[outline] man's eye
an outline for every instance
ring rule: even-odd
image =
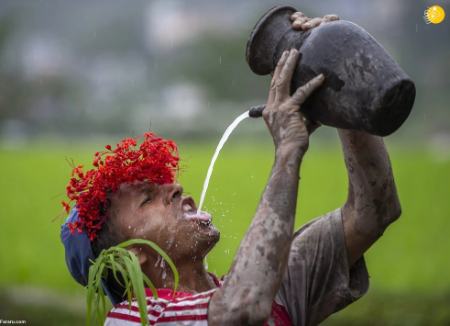
[[[142,201],[141,206],[142,206],[150,202],[151,202],[152,198],[150,197],[151,196],[147,197]]]

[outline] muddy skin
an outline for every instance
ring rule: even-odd
[[[111,218],[115,228],[127,239],[134,239],[138,238],[150,240],[158,244],[173,260],[179,273],[180,280],[179,291],[192,292],[202,292],[217,287],[205,269],[203,263],[204,257],[220,238],[219,231],[212,225],[205,227],[196,222],[183,218],[183,208],[185,204],[193,205],[191,209],[196,210],[195,204],[192,197],[183,195],[183,189],[178,183],[159,185],[145,181],[128,184],[122,184],[118,190],[111,197]],[[150,278],[157,288],[174,288],[174,279],[171,269],[157,253],[146,246],[137,245],[129,248],[138,258],[143,272]]]
[[[311,93],[323,84],[325,78],[318,76],[289,96],[289,86],[299,55],[295,49],[281,56],[273,75],[266,107],[263,112],[263,116],[274,141],[275,147],[275,160],[270,177],[251,225],[241,244],[230,271],[220,289],[215,292],[209,306],[208,325],[262,325],[270,315],[272,302],[278,290],[286,267],[292,239],[299,181],[299,171],[302,159],[309,146],[309,135],[319,126],[304,118],[298,110]],[[383,233],[387,226],[400,216],[401,210],[388,155],[381,137],[373,136],[363,132],[346,130],[338,130],[342,145],[349,179],[348,198],[342,209],[346,247],[350,265],[356,262],[363,254]],[[306,30],[327,21],[327,19],[309,19],[301,13],[295,13],[291,18],[295,30]],[[334,15],[329,15],[329,21],[339,19]]]
[[[349,193],[347,201],[343,208],[344,230],[346,237],[346,244],[350,263],[354,263],[383,233],[389,224],[395,221],[401,215],[401,208],[387,151],[381,137],[370,135],[364,132],[344,130],[338,131],[341,140],[349,179]]]
[[[320,75],[300,88],[291,96],[289,87],[293,72],[298,59],[298,50],[293,50],[283,55],[274,73],[267,103],[263,116],[273,138],[276,151],[274,164],[272,168],[271,175],[252,223],[242,243],[223,286],[213,295],[209,309],[209,325],[261,325],[270,315],[272,301],[280,285],[286,267],[292,239],[299,180],[299,170],[302,158],[309,145],[309,132],[311,124],[298,111],[300,106],[313,91],[322,85],[324,77]]]

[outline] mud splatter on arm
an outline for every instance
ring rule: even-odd
[[[401,209],[390,162],[388,154],[382,138],[358,131],[344,130],[338,130],[342,144],[349,181],[348,199],[343,208],[343,219],[346,244],[350,263],[354,263],[383,233],[387,226],[397,219],[401,213]]]
[[[253,220],[241,244],[230,271],[226,278],[222,287],[213,296],[209,309],[209,325],[261,325],[270,315],[273,300],[280,286],[287,262],[292,239],[299,180],[299,170],[302,158],[309,146],[309,136],[315,126],[306,120],[298,110],[300,106],[312,92],[322,84],[324,77],[320,75],[313,79],[290,95],[290,83],[298,58],[298,50],[292,50],[283,54],[273,75],[267,103],[262,114],[275,143],[275,159],[269,180]]]

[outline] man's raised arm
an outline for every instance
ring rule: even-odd
[[[383,233],[387,226],[398,218],[401,213],[401,209],[387,151],[381,137],[371,135],[363,132],[346,130],[339,130],[349,178],[349,192],[347,201],[342,209],[345,238],[350,265],[357,261],[363,254]]]
[[[214,294],[209,307],[209,324],[214,325],[260,325],[270,316],[272,301],[280,285],[287,263],[293,231],[299,179],[299,169],[302,158],[308,147],[309,141],[309,133],[303,117],[298,111],[300,106],[311,93],[322,84],[324,78],[320,74],[290,96],[291,78],[298,60],[298,50],[292,50],[282,55],[273,75],[267,104],[263,116],[275,143],[275,160],[269,180],[252,223],[241,244],[230,271],[221,288]]]

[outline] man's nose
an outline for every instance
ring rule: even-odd
[[[181,185],[179,184],[167,184],[169,185],[165,185],[166,190],[166,194],[164,199],[164,203],[167,205],[171,203],[175,200],[181,198],[182,192],[183,194],[183,189]]]

